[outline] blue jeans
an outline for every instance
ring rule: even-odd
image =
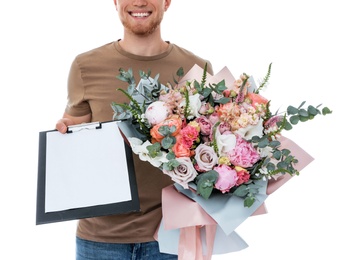
[[[158,244],[156,241],[143,243],[120,244],[114,243],[106,243],[90,241],[76,237],[76,260],[176,260],[179,258],[175,255],[160,253]]]

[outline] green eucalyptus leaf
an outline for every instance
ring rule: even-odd
[[[200,84],[196,79],[194,82],[194,87],[198,92],[198,93],[202,94],[203,89]]]
[[[308,110],[302,109],[299,110],[299,115],[302,117],[308,117],[309,115],[307,111]]]
[[[223,104],[229,103],[231,100],[230,98],[222,97],[224,98],[220,98],[219,100],[216,100],[216,103]]]
[[[307,101],[303,101],[298,108],[299,110],[302,106],[303,108],[303,106],[306,102]]]
[[[291,124],[290,125],[290,121],[289,123],[286,119],[284,125],[284,127],[283,128],[287,131],[294,129],[293,128]]]
[[[172,160],[176,158],[176,157],[173,151],[171,151],[167,153],[166,157],[168,160]]]
[[[316,116],[319,112],[320,111],[316,108],[310,105],[307,110],[310,115]]]
[[[215,86],[215,92],[219,94],[222,94],[225,89],[226,91],[227,87],[225,85],[225,80],[224,80],[220,81],[220,82],[216,84],[212,84]]]
[[[179,77],[183,77],[184,75],[184,71],[183,67],[181,67],[177,70],[176,75]]]
[[[292,152],[288,149],[282,149],[281,151],[283,155],[283,156],[287,156]]]
[[[300,117],[297,115],[293,115],[295,116],[291,116],[289,119],[290,123],[294,125],[298,124],[299,120],[300,122]],[[291,128],[292,130],[292,125]]]
[[[260,137],[258,136],[253,136],[251,140],[253,141],[251,142],[258,143],[260,141]]]
[[[305,122],[309,120],[311,118],[308,117],[300,116],[299,119],[301,122]]]
[[[280,146],[281,144],[279,141],[275,140],[273,142],[272,140],[269,144],[270,147],[272,148],[276,148]]]
[[[149,156],[153,158],[154,158],[160,155],[161,153],[160,148],[161,150],[161,147],[159,143],[155,143],[153,144],[146,147],[146,148],[148,151]]]
[[[272,154],[275,159],[278,160],[280,159],[282,154],[280,150],[277,150],[272,153],[274,154]]]
[[[214,186],[217,180],[219,175],[217,171],[212,170],[210,171],[205,173],[199,174],[200,178],[198,178],[197,187],[197,193],[203,197],[203,198],[208,199],[210,196],[214,188]]]
[[[180,164],[177,160],[173,159],[165,163],[163,163],[163,169],[170,171],[174,170],[174,169],[180,165]]]
[[[288,165],[285,161],[282,161],[278,163],[277,166],[278,169],[285,169],[289,166]]]
[[[251,207],[254,203],[256,199],[254,198],[256,197],[252,197],[250,196],[246,198],[245,198],[244,202],[244,206],[247,207]]]
[[[163,136],[167,136],[171,134],[171,128],[169,126],[163,125],[164,126],[161,126],[158,128],[158,132]]]
[[[169,129],[169,133],[172,134],[176,131],[176,126],[170,126]]]
[[[289,107],[288,105],[287,112],[288,115],[293,115],[297,114],[299,110],[296,108],[290,105]]]
[[[243,185],[243,184],[241,185],[232,193],[236,196],[241,197],[245,197],[248,193],[249,189],[247,185]]]
[[[264,138],[260,140],[258,144],[259,149],[260,148],[264,148],[268,146],[269,144],[269,140],[266,138]]]
[[[269,172],[274,171],[276,167],[275,164],[274,164],[270,162],[271,163],[268,163],[266,167],[268,171]]]
[[[175,143],[176,141],[175,137],[169,136],[167,136],[161,140],[161,145],[164,149],[168,149],[172,147]]]
[[[328,107],[324,107],[322,110],[323,115],[331,114],[332,112]]]
[[[202,93],[200,94],[202,94],[204,98],[206,98],[211,95],[212,90],[209,88],[203,88]]]

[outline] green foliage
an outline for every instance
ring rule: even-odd
[[[256,196],[259,192],[259,190],[261,187],[261,185],[259,185],[252,181],[249,181],[248,183],[238,186],[233,192],[234,195],[239,197],[244,198],[244,206],[247,207],[251,207],[254,203],[256,200]]]
[[[287,149],[280,149],[281,143],[277,140],[273,140],[267,135],[263,135],[262,137],[254,136],[251,141],[255,146],[261,149],[265,149],[267,148],[271,149],[272,158],[267,157],[259,161],[258,165],[249,172],[253,175],[254,173],[259,179],[268,177],[279,173],[283,173],[283,174],[287,173],[291,175],[298,175],[299,173],[294,166],[298,161],[292,154],[291,156],[291,151]],[[266,173],[262,173],[258,170],[261,168],[266,168],[268,172]],[[278,160],[276,161],[278,162],[272,163],[272,159]]]
[[[302,107],[305,105],[306,101],[304,101],[297,107],[291,106],[291,105],[287,107],[286,112],[288,116],[288,122],[286,119],[283,123],[286,124],[282,127],[286,130],[290,130],[292,129],[292,125],[296,125],[300,122],[306,122],[313,119],[318,115],[325,115],[330,114],[333,112],[327,107],[325,107],[321,110],[318,108],[322,105],[319,105],[315,107],[311,105],[310,105],[306,108]],[[279,125],[282,124],[282,121]]]
[[[177,70],[176,75],[178,78],[178,79],[174,78],[173,79],[175,84],[178,84],[179,82],[180,77],[181,79],[184,75],[184,71],[183,67],[181,67]]]
[[[204,68],[201,82],[201,86],[202,88],[204,87],[206,83],[207,73],[207,65],[208,65],[206,62]]]
[[[197,193],[203,197],[203,198],[208,199],[210,196],[214,188],[214,186],[217,180],[219,175],[217,171],[212,170],[205,173],[203,173],[197,176],[196,180],[197,182]]]
[[[162,166],[164,170],[171,171],[180,165],[180,163],[176,160],[174,159],[173,159],[169,160],[169,161],[165,163],[164,162]]]
[[[187,89],[185,87],[184,94],[186,104],[184,108],[184,117],[187,118],[188,118],[189,114],[189,105],[190,107],[189,93]]]
[[[268,83],[269,79],[271,75],[271,71],[272,63],[270,63],[268,69],[267,73],[264,78],[262,82],[259,87],[255,90],[255,94],[256,93],[258,94],[262,88],[264,88]]]
[[[159,143],[154,143],[154,144],[147,146],[148,153],[150,157],[154,158],[161,155],[162,154],[161,149],[161,147]]]

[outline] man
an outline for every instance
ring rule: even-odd
[[[112,121],[113,111],[110,105],[112,102],[123,103],[129,101],[115,89],[119,87],[127,90],[127,84],[115,78],[119,73],[119,68],[127,69],[132,68],[135,77],[140,70],[147,72],[150,68],[152,75],[160,74],[160,83],[171,82],[178,68],[183,66],[184,72],[188,72],[191,67],[196,64],[203,67],[208,63],[208,73],[212,74],[212,68],[209,62],[178,46],[162,39],[160,27],[165,11],[169,8],[171,0],[113,0],[119,17],[124,27],[123,37],[119,40],[104,45],[100,47],[78,55],[73,62],[70,70],[68,82],[68,102],[62,119],[57,122],[56,129],[62,133],[66,132],[67,126],[92,121]],[[161,189],[173,183],[169,177],[146,162],[140,161],[139,157],[134,155],[135,171],[140,203],[140,212],[91,218],[79,220],[77,231],[76,254],[77,260],[92,259],[143,259],[147,260],[178,259],[175,255],[164,254],[159,252],[158,244],[153,237],[162,217],[161,208]]]

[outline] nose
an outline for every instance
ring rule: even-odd
[[[135,6],[147,6],[147,4],[148,4],[146,0],[134,0],[132,4]]]

